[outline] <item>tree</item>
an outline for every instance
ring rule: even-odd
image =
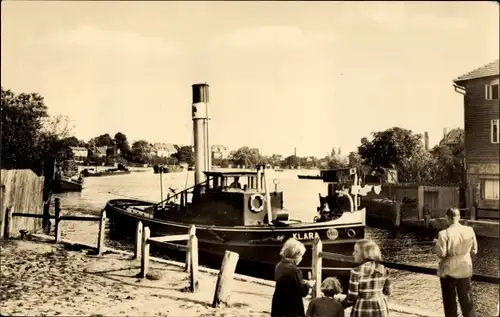
[[[243,146],[238,149],[233,155],[233,159],[234,164],[239,165],[246,166],[244,167],[250,168],[254,167],[261,162],[261,158],[260,155],[259,150],[255,148],[251,149],[247,146]]]
[[[1,160],[2,168],[35,168],[35,165],[41,164],[43,157],[40,134],[44,125],[44,119],[48,118],[47,107],[42,96],[36,93],[24,93],[16,94],[10,90],[4,90],[2,86],[1,91],[1,111],[2,129],[1,133],[2,147]]]
[[[336,149],[333,147],[330,155],[327,159],[327,164],[328,168],[333,169],[347,168],[348,162],[346,158],[342,156],[342,153],[340,148]]]
[[[130,145],[129,144],[126,135],[120,132],[117,132],[114,137],[114,142],[118,150],[120,150],[123,156],[125,157],[129,157],[131,153]]]
[[[193,166],[195,163],[193,148],[192,146],[179,146],[175,145],[177,152],[171,155],[171,156],[175,158],[181,163],[186,163],[190,166]]]
[[[291,155],[287,157],[283,160],[283,167],[289,167],[287,168],[295,167],[299,166],[300,162],[300,158],[295,155]]]
[[[107,133],[99,136],[94,139],[95,143],[95,144],[97,147],[106,146],[112,146],[114,145],[114,141],[108,133]]]
[[[131,151],[132,157],[132,161],[136,162],[137,163],[143,164],[147,163],[150,156],[151,150],[150,143],[144,140],[138,140],[140,141],[135,141],[132,145]]]
[[[434,160],[433,163],[433,177],[436,183],[439,183],[463,184],[465,172],[464,158],[465,154],[464,133],[463,129],[457,129],[456,138],[455,140],[442,140],[438,145],[433,148],[430,152]]]
[[[373,133],[373,140],[369,141],[365,138],[362,139],[362,144],[358,147],[358,151],[363,163],[370,166],[375,171],[382,173],[385,168],[398,168],[398,175],[406,169],[411,159],[424,149],[421,140],[422,136],[413,134],[412,131],[397,127],[393,127],[384,131]]]
[[[359,169],[362,167],[362,160],[360,156],[357,152],[350,152],[348,156],[348,163],[350,167],[355,167]]]

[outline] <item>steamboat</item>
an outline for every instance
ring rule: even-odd
[[[308,250],[300,264],[306,274],[311,268],[311,249],[314,239],[318,238],[323,241],[323,251],[351,255],[355,243],[365,235],[365,209],[359,207],[360,195],[366,195],[370,192],[377,192],[379,188],[371,186],[361,186],[356,169],[325,170],[321,172],[322,179],[328,185],[328,196],[319,196],[319,206],[314,210],[310,221],[301,221],[292,218],[283,203],[284,195],[278,188],[279,180],[274,179],[274,190],[269,189],[269,171],[262,167],[256,170],[236,171],[211,171],[210,148],[208,142],[208,84],[195,84],[193,88],[192,118],[193,122],[195,161],[194,186],[180,191],[173,190],[173,194],[163,201],[155,202],[127,199],[115,199],[108,201],[105,207],[112,229],[134,233],[138,221],[149,227],[153,236],[160,236],[186,233],[191,224],[195,224],[201,260],[205,257],[221,260],[226,249],[238,253],[240,258],[238,266],[254,267],[271,273],[266,275],[271,278],[276,264],[280,259],[279,252],[284,242],[291,237],[303,242]],[[349,272],[345,264],[324,259],[323,266],[323,274],[327,276],[335,275],[345,282]],[[175,244],[169,245],[176,250]]]

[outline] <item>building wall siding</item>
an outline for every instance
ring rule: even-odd
[[[499,106],[499,100],[485,100],[485,84],[491,82],[492,77],[488,79],[479,79],[471,81],[466,85],[467,96],[464,97],[465,142],[467,159],[467,164],[484,163],[498,163],[500,158],[499,152],[500,150],[500,145],[491,143],[491,120],[495,119],[499,119],[500,115]]]
[[[500,115],[499,106],[499,100],[487,100],[485,85],[491,83],[491,81],[499,77],[488,77],[469,81],[464,85],[468,94],[464,98],[464,115],[466,159],[468,192],[466,203],[468,208],[476,208],[476,218],[489,218],[498,219],[500,214],[498,200],[487,200],[483,198],[484,185],[485,179],[499,179],[500,144],[491,143],[491,120],[499,119]]]

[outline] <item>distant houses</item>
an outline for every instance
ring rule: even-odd
[[[219,160],[227,159],[229,156],[230,152],[228,148],[223,145],[212,145],[211,147],[211,151],[212,159]]]
[[[160,157],[169,157],[177,152],[177,150],[174,144],[168,143],[153,143],[155,144],[151,144],[151,154]]]
[[[70,146],[70,148],[73,154],[74,158],[74,160],[78,163],[83,163],[88,156],[88,149],[84,147],[74,147]]]

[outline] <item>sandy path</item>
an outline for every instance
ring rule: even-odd
[[[72,316],[76,315],[131,316],[209,316],[240,317],[269,316],[273,287],[234,280],[231,296],[231,308],[210,308],[213,297],[217,275],[200,272],[200,287],[198,293],[190,293],[185,290],[188,285],[188,276],[180,267],[151,261],[150,272],[159,280],[142,279],[135,277],[140,269],[140,262],[131,260],[129,255],[107,253],[99,257],[88,254],[88,250],[70,250],[66,247],[38,241],[10,240],[1,244],[1,260],[0,311],[2,315]],[[394,316],[416,316],[411,314],[394,313]],[[307,308],[308,299],[304,301]]]

